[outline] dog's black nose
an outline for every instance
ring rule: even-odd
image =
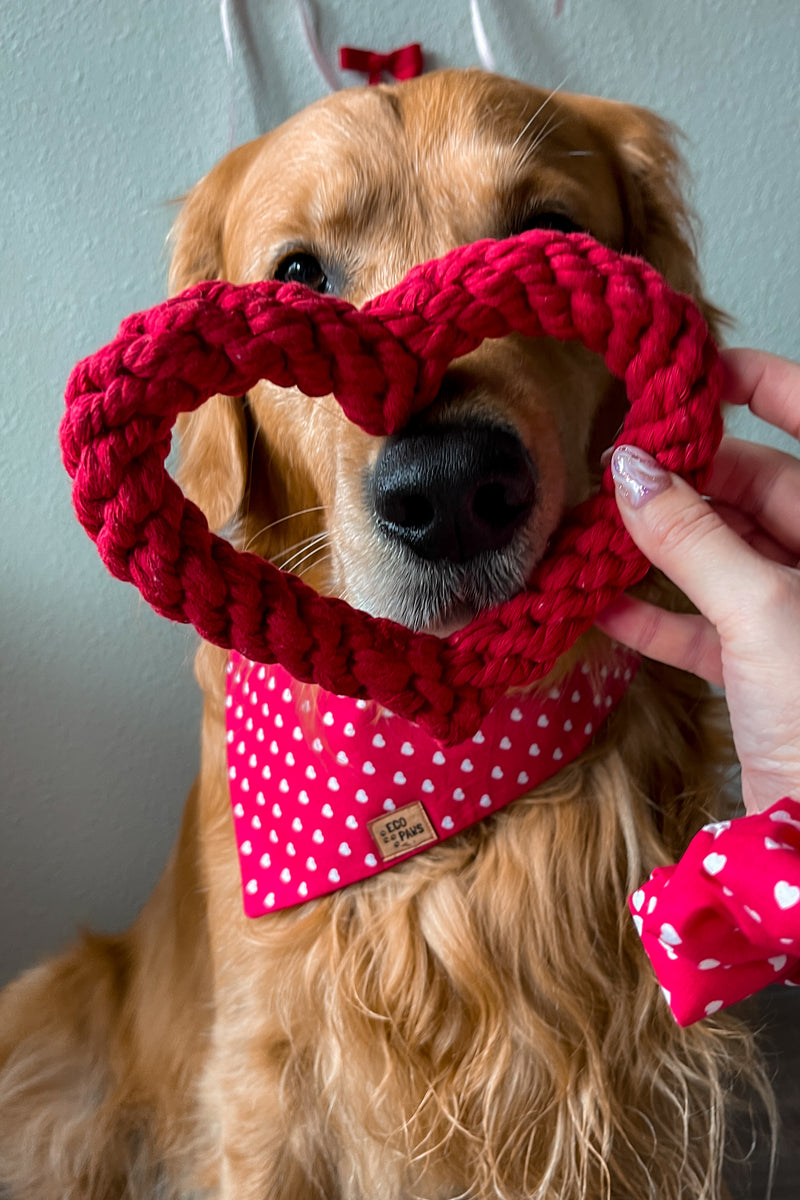
[[[443,424],[389,438],[379,456],[370,483],[371,498],[377,522],[384,534],[406,545],[422,558],[463,563],[479,554],[503,549],[532,510],[536,494],[535,466],[521,441],[513,433],[487,425]]]

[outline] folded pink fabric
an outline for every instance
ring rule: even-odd
[[[800,803],[786,797],[765,812],[707,826],[695,836],[681,860],[675,865],[658,868],[629,899],[630,911],[677,1023],[685,1026],[749,996],[773,981],[800,987]]]

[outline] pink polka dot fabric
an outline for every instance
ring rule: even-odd
[[[676,865],[657,868],[648,880],[629,900],[632,916],[676,1021],[685,1026],[748,997],[773,981],[800,987],[800,802],[784,798],[766,812],[707,826],[695,836],[682,859]]]
[[[557,688],[501,698],[472,738],[455,746],[443,745],[410,722],[370,702],[341,697],[295,681],[283,667],[254,664],[233,651],[228,664],[226,705],[228,774],[246,915],[254,918],[310,900],[376,874],[452,836],[522,796],[580,754],[624,694],[636,669],[636,657],[621,651],[609,664],[591,670],[584,665]]]

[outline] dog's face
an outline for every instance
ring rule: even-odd
[[[308,578],[318,589],[415,628],[449,630],[522,588],[565,511],[589,491],[598,454],[613,437],[624,410],[624,397],[598,358],[579,346],[514,336],[485,344],[450,367],[434,405],[396,437],[375,439],[347,422],[332,397],[314,400],[263,382],[242,399],[215,398],[182,424],[182,485],[218,528],[235,518],[234,534],[241,543]],[[308,108],[272,133],[232,153],[192,191],[176,225],[172,289],[215,276],[242,283],[275,277],[341,296],[357,305],[397,283],[414,265],[479,238],[503,238],[534,227],[587,231],[610,247],[647,257],[677,288],[697,294],[697,283],[676,181],[677,163],[667,126],[647,112],[614,103],[548,93],[484,73],[447,71],[397,86],[340,92]]]

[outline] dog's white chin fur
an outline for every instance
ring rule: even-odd
[[[401,547],[389,546],[382,548],[382,569],[373,570],[368,579],[356,578],[361,572],[354,570],[348,572],[346,562],[340,569],[345,582],[338,593],[349,603],[375,617],[389,619],[416,631],[445,636],[464,627],[480,613],[507,601],[524,589],[544,549],[528,530],[519,532],[507,548],[461,564],[424,561]]]

